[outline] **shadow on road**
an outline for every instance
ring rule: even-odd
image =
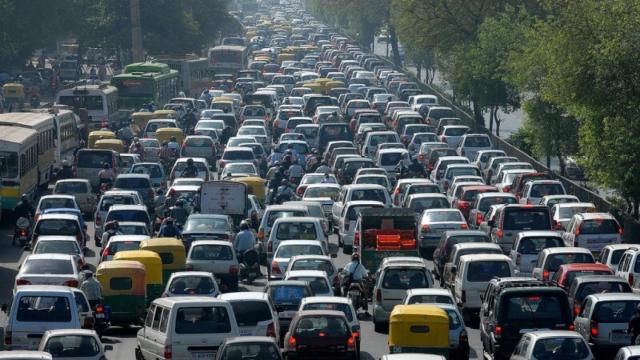
[[[112,327],[107,330],[104,335],[102,342],[106,344],[117,344],[123,342],[117,338],[132,338],[136,337],[136,335],[140,327],[136,326],[129,327]]]

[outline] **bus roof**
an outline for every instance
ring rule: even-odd
[[[168,65],[163,63],[151,62],[142,62],[138,63],[133,63],[125,66],[123,74],[142,73],[169,73],[170,69]]]
[[[209,49],[210,52],[213,51],[233,50],[234,51],[243,51],[247,48],[245,46],[229,45],[220,45]]]
[[[0,140],[0,151],[6,150],[2,143],[14,143],[21,144],[26,140],[33,137],[37,139],[37,134],[36,130],[19,127],[6,126],[0,125],[0,133],[4,134]]]
[[[93,95],[97,93],[101,93],[108,94],[115,92],[117,92],[117,88],[107,83],[99,85],[79,85],[72,88],[66,89],[61,90],[56,96],[72,96]]]
[[[0,114],[0,125],[33,129],[40,131],[49,127],[53,127],[53,119],[57,115],[45,112],[19,112],[13,113]]]

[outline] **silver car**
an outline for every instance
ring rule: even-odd
[[[112,205],[143,205],[141,200],[137,191],[123,190],[111,190],[104,193],[101,197],[98,203],[94,214],[95,228],[95,232],[94,239],[100,240],[103,232],[103,227],[108,211]]]
[[[184,141],[180,153],[180,157],[197,157],[206,158],[209,163],[213,164],[216,160],[216,147],[213,141],[210,136],[196,135],[187,136]]]
[[[195,270],[200,271],[205,271],[214,274],[216,281],[220,287],[229,291],[237,291],[238,285],[239,264],[233,247],[233,243],[229,241],[211,240],[197,240],[192,243],[187,256],[186,263],[186,270],[191,271]]]

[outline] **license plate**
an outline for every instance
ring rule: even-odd
[[[282,311],[284,312],[279,312],[279,317],[286,318],[293,318],[294,315],[295,317],[296,312],[294,311]]]
[[[252,331],[248,329],[241,329],[240,332],[240,336],[248,336],[252,335]]]
[[[103,319],[105,318],[105,314],[96,314],[96,319]]]
[[[191,359],[213,359],[215,355],[215,353],[213,352],[192,352],[191,355]]]

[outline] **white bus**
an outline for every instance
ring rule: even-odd
[[[22,194],[26,194],[30,197],[33,198],[37,188],[38,168],[38,133],[34,130],[21,127],[0,125],[0,166],[0,176],[2,185],[0,188],[0,195],[3,210],[8,210],[12,211],[19,201]]]
[[[106,84],[100,85],[80,85],[72,88],[61,90],[56,97],[56,103],[69,106],[78,114],[78,109],[83,108],[87,109],[89,118],[88,123],[89,130],[96,130],[101,128],[102,122],[108,122],[109,126],[115,123],[119,120],[118,113],[118,89],[114,86]]]
[[[157,61],[168,64],[170,68],[178,71],[180,75],[180,89],[184,91],[187,96],[193,97],[197,98],[202,90],[209,87],[211,78],[210,76],[209,61],[207,58],[202,58],[195,56],[190,56],[188,55],[181,58],[159,56],[155,58]]]

